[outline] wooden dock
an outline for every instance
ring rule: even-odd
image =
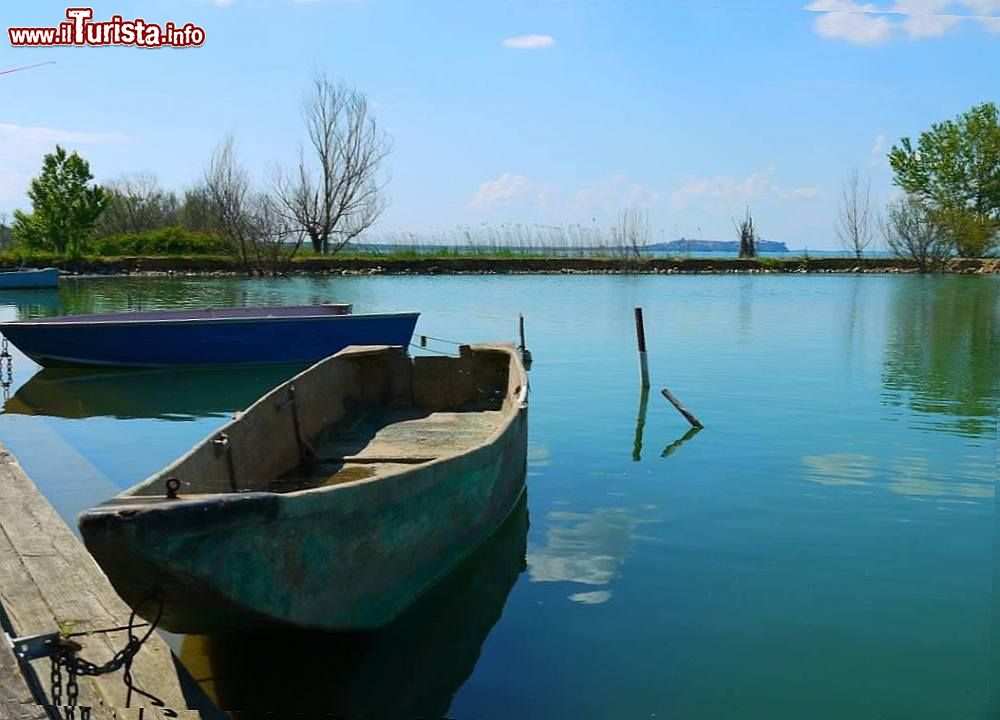
[[[130,608],[120,599],[92,557],[8,451],[0,443],[0,623],[6,632],[20,637],[59,631],[84,634],[72,638],[82,646],[79,656],[98,664],[109,661],[126,643]],[[173,715],[138,693],[132,696],[131,708],[126,709],[126,690],[121,671],[98,677],[80,677],[79,706],[91,708],[92,720],[178,717],[184,719],[222,717],[178,663],[167,643],[154,632],[134,658],[132,673],[134,685],[160,699]],[[40,720],[61,716],[51,706],[50,661],[44,658],[21,664],[0,634],[0,720]],[[145,627],[137,627],[137,634],[144,634]]]

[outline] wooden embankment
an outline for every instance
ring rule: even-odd
[[[108,662],[126,643],[130,608],[120,599],[94,560],[8,451],[0,444],[0,623],[7,632],[21,637],[63,630],[78,635],[72,638],[82,646],[79,656],[97,664]],[[132,677],[136,686],[160,699],[183,720],[219,716],[174,657],[167,643],[154,632],[133,660]],[[22,665],[0,635],[0,719],[29,720],[58,717],[50,706],[50,660],[42,658]],[[126,688],[120,671],[98,677],[82,677],[79,681],[79,706],[91,708],[91,720],[118,718],[153,720],[170,716],[142,695],[133,694],[130,709],[126,709]],[[146,627],[139,626],[136,634],[143,635]]]

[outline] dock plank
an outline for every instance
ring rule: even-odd
[[[131,610],[117,595],[96,563],[4,446],[0,443],[0,602],[15,632],[20,635],[51,632],[62,626],[71,625],[71,632],[93,633],[75,639],[83,645],[81,655],[94,663],[109,661],[127,640],[124,632],[93,632],[126,626]],[[183,718],[201,717],[197,712],[182,712],[189,707],[170,648],[158,634],[154,634],[134,659],[132,674],[137,686],[161,699],[168,707],[179,711]],[[143,696],[132,697],[132,711],[125,710],[126,691],[120,671],[111,675],[80,679],[80,704],[93,707],[92,718],[137,717],[137,708],[145,708],[145,718],[164,717],[163,712]],[[44,688],[48,687],[49,661],[42,659],[30,663]],[[4,713],[21,703],[7,703]]]
[[[47,713],[44,708],[36,704],[36,700],[30,687],[11,648],[0,638],[0,720],[42,720],[48,717]]]

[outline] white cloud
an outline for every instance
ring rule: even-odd
[[[505,38],[501,43],[504,47],[514,49],[539,49],[552,47],[555,43],[555,39],[551,35],[537,34],[524,35]]]
[[[802,186],[780,194],[778,195],[783,199],[790,199],[794,200],[805,199],[813,199],[823,196],[823,188],[819,186]]]
[[[548,192],[548,187],[533,182],[523,175],[508,173],[503,173],[494,179],[482,182],[469,203],[470,207],[484,210],[496,207],[507,207],[517,204],[544,202]]]
[[[756,200],[767,199],[792,201],[813,199],[823,195],[823,189],[818,186],[803,186],[787,189],[774,182],[775,167],[769,167],[743,178],[722,175],[706,178],[698,178],[690,180],[673,191],[672,198],[675,209],[683,209],[696,200],[720,200],[728,202],[748,203]]]
[[[989,33],[1000,35],[1000,17],[982,17],[977,19]]]
[[[942,36],[957,26],[962,20],[961,16],[951,15],[913,15],[908,17],[900,24],[911,39],[915,39]]]
[[[871,151],[871,155],[874,157],[880,157],[885,148],[886,138],[885,133],[880,133],[875,137]]]
[[[887,39],[891,34],[893,24],[888,18],[874,14],[879,12],[877,6],[870,4],[861,5],[851,0],[816,0],[803,8],[809,11],[823,13],[815,20],[814,29],[823,38],[843,40],[856,44],[870,45],[879,43]]]
[[[1000,15],[1000,0],[964,0],[964,5],[973,13],[981,16]]]
[[[942,36],[955,29],[965,20],[976,19],[989,31],[994,32],[998,19],[992,16],[1000,12],[1000,0],[896,0],[892,5],[881,7],[871,3],[861,4],[853,0],[814,0],[802,9],[821,14],[814,22],[815,32],[824,38],[841,40],[862,45],[875,45],[888,39],[896,32],[903,32],[912,40]]]
[[[647,209],[659,203],[662,197],[660,192],[644,183],[632,181],[620,174],[613,174],[593,184],[580,188],[573,193],[570,202],[570,210],[593,216],[614,215],[624,208],[633,207]]]

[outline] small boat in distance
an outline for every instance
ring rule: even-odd
[[[58,287],[59,273],[58,268],[0,270],[0,290],[49,288]]]
[[[313,363],[352,345],[409,345],[419,313],[351,314],[351,305],[326,304],[310,306],[169,310],[50,317],[0,323],[0,331],[14,345],[40,365],[50,367],[97,366],[114,367],[189,367],[228,365]]]
[[[210,634],[245,631],[280,625],[336,631],[372,631],[390,623],[483,543],[511,512],[524,489],[527,422],[527,379],[518,354],[511,345],[461,346],[460,356],[409,357],[401,347],[350,348],[317,364],[278,387],[161,472],[103,504],[82,513],[78,523],[85,544],[124,600],[145,617],[161,616],[160,627],[177,633]]]

